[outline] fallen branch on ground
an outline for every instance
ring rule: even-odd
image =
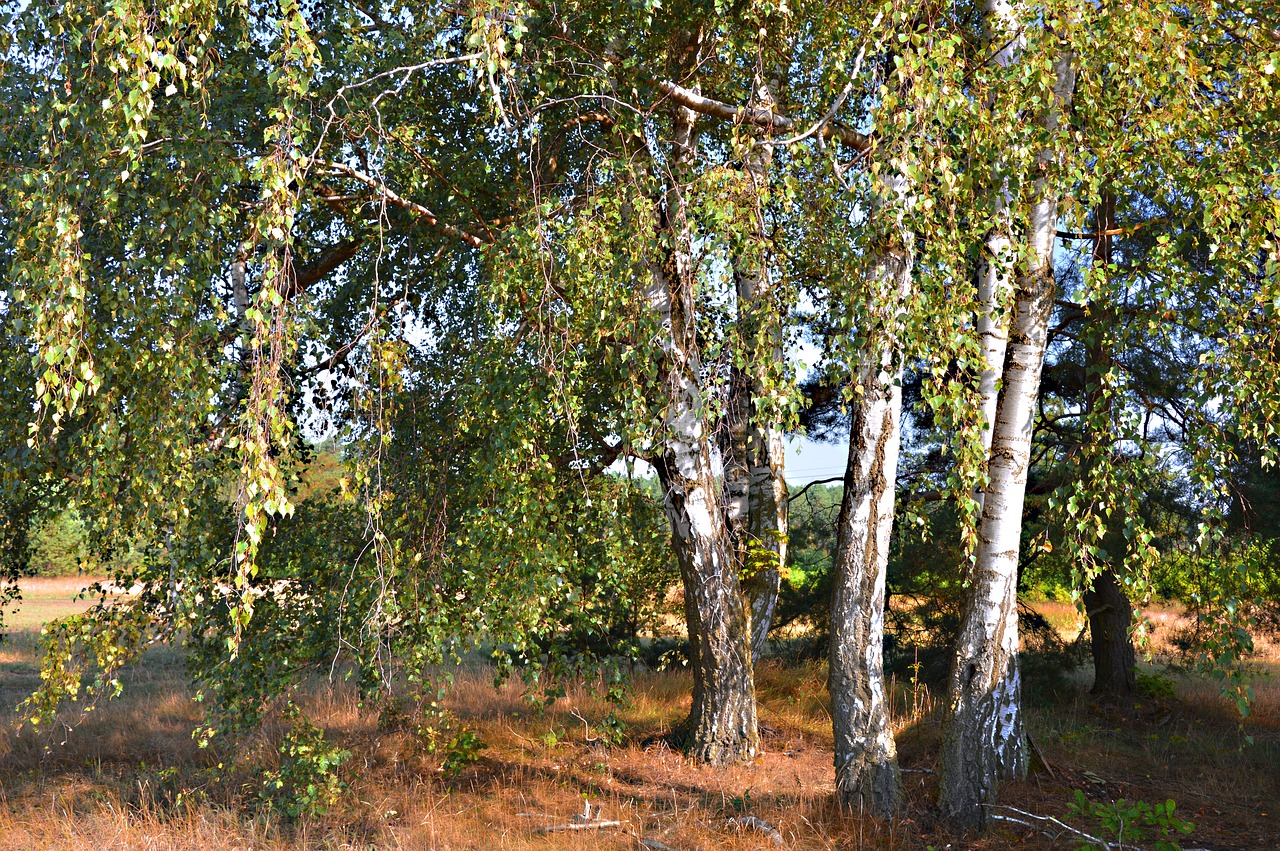
[[[757,817],[748,815],[729,819],[727,824],[739,828],[747,828],[757,830],[768,836],[772,843],[777,846],[784,846],[785,842],[780,832],[768,822]]]
[[[1035,814],[1012,807],[1000,805],[984,805],[991,809],[1006,810],[1019,816],[1046,823],[1051,823],[1067,831],[1072,834],[1095,844],[1104,851],[1110,851],[1112,846],[1104,840],[1081,831],[1053,817]],[[1023,825],[1029,827],[1034,827],[1034,825],[1016,818],[993,813],[993,818]]]
[[[598,829],[606,828],[621,827],[623,823],[619,821],[593,821],[591,822],[573,822],[568,824],[545,826],[536,831],[542,834],[564,831]]]
[[[632,834],[632,835],[642,847],[653,849],[653,851],[679,851],[673,847],[656,840]]]

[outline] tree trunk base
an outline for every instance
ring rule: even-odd
[[[884,762],[862,761],[860,765],[852,761],[844,767],[837,770],[837,799],[842,808],[852,813],[859,814],[865,813],[882,818],[891,818],[901,805],[901,791],[899,770],[894,756],[890,755]]]
[[[1083,598],[1089,620],[1092,655],[1095,669],[1095,678],[1091,693],[1102,700],[1125,700],[1133,696],[1136,688],[1135,655],[1129,633],[1132,620],[1132,607],[1114,572],[1108,568],[1100,572]]]

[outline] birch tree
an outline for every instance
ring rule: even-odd
[[[902,374],[908,348],[904,315],[909,310],[916,242],[906,218],[917,202],[914,173],[916,110],[908,109],[906,118],[890,124],[903,128],[897,138],[880,141],[886,159],[878,165],[868,222],[875,236],[868,244],[864,287],[856,288],[850,302],[863,301],[866,307],[848,306],[857,316],[857,359],[851,379],[849,450],[833,560],[829,673],[834,738],[837,793],[842,805],[888,818],[896,810],[900,795],[896,748],[890,724],[883,661],[887,568],[893,527],[902,403]],[[900,90],[903,102],[913,105],[920,94],[913,91],[908,62],[900,62],[882,85]],[[873,32],[868,38],[883,39],[883,33]]]
[[[900,314],[910,293],[915,236],[905,229],[896,208],[912,203],[912,181],[892,161],[887,167],[871,215],[885,218],[883,235],[868,268],[870,302],[877,307],[859,331],[864,335],[864,362],[855,375],[856,386],[851,404],[850,446],[833,563],[829,689],[832,697],[837,789],[843,803],[881,815],[892,815],[899,796],[895,741],[890,727],[883,664],[886,573],[893,525],[902,399],[901,383],[904,352],[901,343]]]
[[[664,452],[657,462],[684,583],[691,666],[694,671],[693,704],[687,724],[693,754],[712,765],[752,759],[758,746],[749,613],[739,587],[726,520],[719,497],[717,467],[713,460],[707,400],[702,389],[702,367],[698,352],[698,312],[688,202],[679,174],[694,159],[697,114],[686,107],[676,105],[671,157],[674,174],[659,211],[659,228],[672,246],[649,268],[653,279],[650,301],[658,313],[667,365],[663,383],[669,394],[664,417]],[[690,68],[697,66],[701,34],[695,31],[682,38],[675,55]]]
[[[750,221],[734,247],[733,268],[741,364],[733,364],[726,408],[727,439],[721,450],[725,460],[725,490],[728,519],[748,603],[753,657],[757,660],[763,652],[777,603],[782,567],[786,562],[788,534],[787,487],[785,476],[785,437],[776,408],[779,394],[773,391],[782,381],[781,369],[786,359],[783,321],[769,263],[765,215],[773,153],[772,140],[751,134],[745,141],[743,172],[751,195],[759,199],[754,206],[747,204]],[[777,108],[769,85],[761,80],[756,90],[765,111]]]
[[[1101,203],[1121,170],[1113,168],[1115,152],[1147,150],[1148,162],[1163,161],[1165,151],[1184,145],[1217,149],[1220,132],[1246,139],[1272,120],[1246,121],[1251,130],[1219,115],[1217,124],[1203,112],[1209,103],[1221,103],[1215,94],[1196,106],[1197,95],[1222,84],[1247,101],[1270,86],[1239,63],[1237,38],[1224,33],[1222,20],[1213,9],[1100,10],[1046,23],[1043,35],[1029,27],[1025,51],[1035,44],[1044,66],[1055,70],[1039,87],[1041,139],[1050,142],[1037,156],[1019,213],[1024,247],[1016,254],[1016,288],[1010,336],[992,442],[971,589],[952,674],[950,707],[945,730],[940,804],[944,814],[965,826],[982,824],[1000,778],[1026,770],[1018,697],[1016,617],[1012,612],[1027,456],[1054,290],[1053,248],[1064,212],[1079,222],[1093,205]],[[1083,588],[1106,570],[1087,554],[1100,552],[1104,538],[1114,535],[1122,500],[1111,490],[1111,496],[1068,506],[1081,542]],[[1174,74],[1152,74],[1147,54],[1122,47],[1121,32],[1137,35],[1136,44],[1157,37],[1173,48]],[[1252,235],[1254,249],[1268,241],[1254,225],[1258,185],[1237,196],[1224,216]],[[1145,100],[1128,112],[1117,103],[1130,95],[1106,83],[1120,68],[1146,83]],[[1148,550],[1150,538],[1132,512],[1120,515],[1129,552],[1139,556]],[[1187,189],[1222,179],[1216,164],[1195,178],[1196,168],[1181,170]],[[1242,272],[1227,285],[1250,289],[1260,281],[1254,272]],[[1208,302],[1200,302],[1193,312],[1205,319],[1218,313]],[[1116,115],[1150,115],[1145,123],[1117,123]],[[1230,359],[1241,351],[1236,343],[1222,342],[1220,353]],[[1198,286],[1179,287],[1179,298],[1197,298]],[[1068,129],[1081,147],[1073,150],[1063,142]],[[1227,64],[1241,73],[1217,77]],[[1078,70],[1084,83],[1084,98],[1074,80]],[[1114,461],[1097,460],[1114,475]],[[1100,287],[1108,278],[1100,269],[1096,281]],[[1064,108],[1074,100],[1069,122]],[[1239,233],[1222,243],[1238,244]],[[1215,45],[1200,52],[1196,44]]]
[[[952,673],[944,739],[940,805],[944,814],[962,824],[983,823],[982,805],[994,802],[996,778],[1024,774],[1029,760],[1021,716],[1016,595],[1022,516],[1039,384],[1055,292],[1053,257],[1059,210],[1059,189],[1045,177],[1035,178],[1028,227],[1025,267],[1019,270],[1013,304],[1007,355],[994,422],[975,560],[972,599],[963,616]],[[1053,64],[1053,79],[1041,121],[1050,138],[1058,132],[1075,87],[1074,58],[1065,42]],[[1047,172],[1054,155],[1045,151],[1036,158],[1039,169]]]

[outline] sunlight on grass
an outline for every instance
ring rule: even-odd
[[[177,650],[159,646],[126,672],[126,695],[86,715],[68,708],[57,730],[16,732],[10,722],[0,734],[0,849],[79,849],[95,847],[198,849],[418,848],[431,849],[634,849],[640,836],[679,850],[765,848],[768,839],[731,821],[746,814],[768,821],[793,849],[961,847],[931,821],[941,730],[937,692],[925,682],[892,678],[891,701],[907,803],[901,820],[880,825],[834,806],[826,670],[823,662],[767,659],[757,669],[763,752],[752,764],[717,770],[691,765],[665,738],[688,710],[691,680],[686,671],[635,672],[630,702],[616,711],[627,726],[622,745],[604,744],[600,724],[611,708],[582,682],[545,707],[530,701],[518,681],[494,686],[492,669],[474,661],[459,670],[446,704],[454,721],[433,741],[418,734],[413,719],[381,716],[346,684],[317,678],[302,700],[308,714],[336,744],[354,754],[339,772],[348,789],[329,813],[291,823],[260,807],[261,772],[276,766],[283,725],[272,723],[231,750],[223,743],[201,750],[190,735],[203,716]],[[1216,684],[1178,674],[1175,701],[1141,701],[1130,707],[1099,707],[1086,694],[1028,709],[1028,728],[1048,764],[1004,793],[1029,810],[1064,818],[1074,788],[1083,788],[1091,800],[1177,800],[1180,814],[1197,822],[1196,845],[1256,847],[1280,815],[1270,811],[1280,794],[1280,691],[1273,679],[1258,682],[1254,715],[1243,725],[1217,697]],[[33,584],[25,629],[14,630],[0,649],[0,705],[11,708],[37,684],[37,618],[78,612],[86,604],[72,599],[84,581],[58,580]],[[1055,847],[1038,833],[998,829],[982,840],[983,849]],[[539,829],[569,823],[588,801],[619,828],[541,833]],[[465,728],[481,746],[451,773],[443,772],[449,735]],[[1078,612],[1067,604],[1035,604],[1067,641],[1079,634]],[[1179,615],[1169,611],[1159,629],[1175,629]],[[248,767],[218,772],[216,766],[234,762]]]
[[[99,579],[88,577],[58,577],[54,578],[30,577],[22,580],[19,584],[22,594],[22,601],[4,612],[3,622],[5,629],[20,632],[38,632],[42,625],[51,620],[82,612],[91,607],[97,598],[85,596],[88,586]]]

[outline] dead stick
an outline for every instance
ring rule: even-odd
[[[757,817],[748,815],[729,819],[728,823],[733,826],[741,828],[749,828],[757,830],[767,835],[773,844],[779,846],[785,846],[785,841],[780,832],[768,822]]]
[[[1035,814],[1013,807],[1001,805],[984,805],[991,809],[1002,809],[1024,817],[1054,824],[1073,834],[1096,844],[1104,851],[1110,851],[1111,845],[1103,840],[1079,830],[1053,817]]]
[[[570,824],[546,826],[538,829],[537,833],[548,833],[573,830],[585,830],[618,827],[622,826],[622,822],[618,821],[591,821],[593,822],[570,823]]]

